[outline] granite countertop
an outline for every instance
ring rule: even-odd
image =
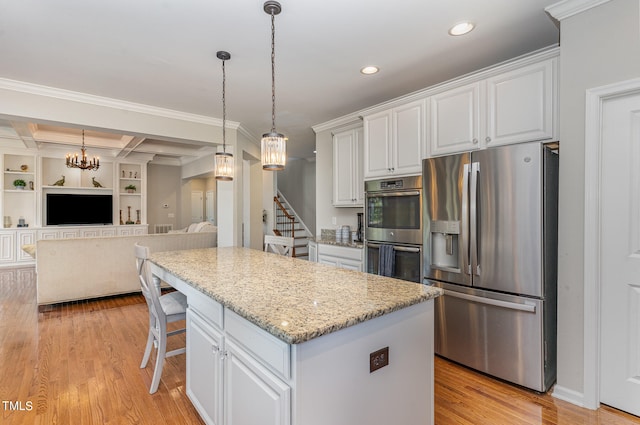
[[[330,266],[246,248],[227,247],[151,253],[152,262],[256,325],[289,344],[297,344],[436,297],[442,294],[440,289],[411,282],[337,268]]]

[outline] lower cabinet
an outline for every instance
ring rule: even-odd
[[[224,339],[222,333],[209,324],[189,307],[187,314],[186,376],[187,394],[203,419],[208,424],[222,425],[222,385],[223,381],[221,356]]]
[[[277,377],[248,353],[230,339],[226,339],[226,345],[224,390],[225,396],[225,425],[231,425],[238,424],[287,425],[291,423],[290,417],[291,407],[291,390],[289,386]]]
[[[195,309],[190,306],[187,312],[187,345],[186,380],[187,394],[205,423],[212,425],[255,424],[289,425],[291,421],[291,387],[266,366],[269,362],[261,358],[238,342],[226,329],[220,329],[208,320]],[[234,327],[242,332],[236,336],[242,340],[248,338],[248,344],[260,350],[264,342],[264,333],[247,323]],[[267,346],[265,352],[272,354]],[[239,320],[235,317],[229,320]]]
[[[328,244],[318,243],[317,254],[317,261],[322,264],[326,264],[345,269],[357,271],[364,271],[363,262],[363,248],[358,248],[332,245]]]

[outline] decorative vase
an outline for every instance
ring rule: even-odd
[[[120,225],[124,225],[124,222],[122,216],[122,209],[120,209],[119,221]]]
[[[136,224],[141,224],[140,216],[140,212],[141,212],[138,208],[136,211],[137,215],[137,219],[135,223]]]
[[[126,223],[127,225],[131,224],[135,224],[134,223],[131,219],[131,206],[128,206],[128,217]]]

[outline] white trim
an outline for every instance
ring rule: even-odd
[[[154,116],[210,125],[221,127],[223,123],[221,119],[162,108],[105,97],[98,96],[51,87],[34,84],[10,79],[0,78],[0,89],[59,99],[127,111],[141,113]],[[236,131],[240,125],[240,123],[227,120],[226,127]]]
[[[313,130],[316,134],[323,131],[328,130],[336,131],[336,129],[346,127],[353,126],[362,125],[362,116],[357,113],[353,113],[321,124],[316,125],[312,127]]]
[[[573,404],[581,407],[585,407],[584,402],[584,394],[578,392],[555,384],[552,394],[553,397]]]
[[[592,89],[586,91],[585,136],[585,166],[584,245],[584,368],[583,372],[584,408],[597,409],[600,403],[600,326],[601,320],[600,303],[601,281],[601,234],[602,230],[601,213],[601,196],[602,108],[603,101],[628,94],[640,90],[640,78],[629,80]]]
[[[611,0],[563,0],[545,8],[545,11],[548,12],[551,16],[560,21],[610,1]]]

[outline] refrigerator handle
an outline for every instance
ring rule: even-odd
[[[448,290],[444,290],[444,295],[469,301],[499,307],[526,312],[535,313],[536,311],[536,306],[531,304],[524,303],[524,304],[500,300],[489,298],[453,291]]]
[[[461,215],[462,218],[461,223],[461,242],[460,246],[465,247],[469,247],[469,187],[470,165],[471,164],[467,163],[463,165],[462,197],[461,208],[462,208]],[[471,275],[471,268],[469,255],[467,250],[462,250],[459,252],[466,252],[466,254],[461,256],[463,264],[462,265],[462,272],[465,274]]]
[[[480,267],[478,255],[478,204],[477,193],[478,181],[480,170],[480,166],[479,162],[473,162],[471,165],[471,184],[469,198],[470,196],[470,244],[471,266],[471,270],[470,274],[480,276]]]

